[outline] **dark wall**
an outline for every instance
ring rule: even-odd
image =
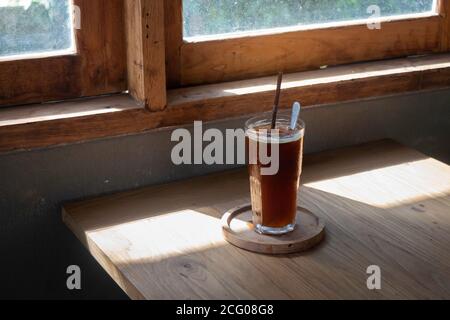
[[[173,145],[170,141],[171,130],[160,130],[153,132],[46,149],[0,155],[0,298],[78,299],[126,299],[126,297],[61,221],[61,202],[181,179],[225,169],[219,166],[175,166],[171,164],[170,153]],[[450,90],[407,95],[316,108],[304,111],[303,117],[307,124],[306,152],[314,152],[386,138],[391,138],[446,162],[450,162]],[[73,292],[66,290],[66,267],[74,263],[82,268],[82,291]],[[235,119],[208,124],[221,129],[242,127],[244,119]]]

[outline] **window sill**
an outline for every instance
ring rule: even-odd
[[[36,105],[0,109],[0,152],[38,148],[77,142],[100,138],[137,133],[159,128],[187,124],[197,120],[208,121],[238,116],[271,110],[276,81],[274,77],[262,78],[172,90],[168,91],[168,107],[162,112],[150,112],[126,94],[50,104]],[[421,57],[407,58],[334,67],[321,70],[289,74],[285,76],[281,105],[286,107],[295,100],[300,100],[306,107],[425,90],[439,89],[450,87],[450,54],[439,54]]]

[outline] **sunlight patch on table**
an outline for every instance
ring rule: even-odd
[[[169,258],[203,251],[225,245],[226,243],[222,235],[222,229],[221,220],[211,216],[195,210],[184,210],[175,212],[116,225],[86,232],[86,236],[106,253],[116,264],[137,263],[144,263],[160,261]],[[237,228],[242,228],[243,232],[248,229],[247,223],[243,222]]]
[[[366,171],[331,179],[312,182],[304,185],[307,187],[325,192],[380,208],[390,208],[407,204],[415,203],[429,199],[442,198],[446,197],[450,195],[450,167],[440,163],[434,159],[428,158],[428,159],[404,163],[373,170]],[[407,181],[397,178],[403,175],[409,177]]]

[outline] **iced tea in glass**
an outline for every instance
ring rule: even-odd
[[[266,114],[250,119],[246,124],[246,143],[249,160],[248,171],[249,169],[253,221],[256,232],[263,234],[280,235],[288,233],[294,230],[296,224],[297,206],[297,198],[300,182],[300,178],[302,169],[303,145],[305,130],[305,125],[303,121],[299,120],[295,128],[290,128],[290,112],[279,112],[277,119],[275,131],[271,131],[272,114]],[[267,161],[262,161],[262,156],[260,150],[265,150],[269,157],[273,156],[272,161],[278,161],[278,170],[274,173],[264,175],[264,168],[268,167]]]

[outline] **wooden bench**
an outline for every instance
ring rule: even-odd
[[[450,298],[450,167],[418,152],[389,141],[383,141],[362,146],[306,156],[299,203],[326,221],[326,239],[320,246],[306,253],[288,256],[268,256],[247,252],[236,248],[224,241],[221,234],[220,218],[226,210],[249,202],[249,184],[246,170],[238,170],[65,205],[63,209],[63,220],[108,273],[132,299],[393,299]],[[373,264],[381,268],[381,290],[369,290],[367,286],[367,268]]]

